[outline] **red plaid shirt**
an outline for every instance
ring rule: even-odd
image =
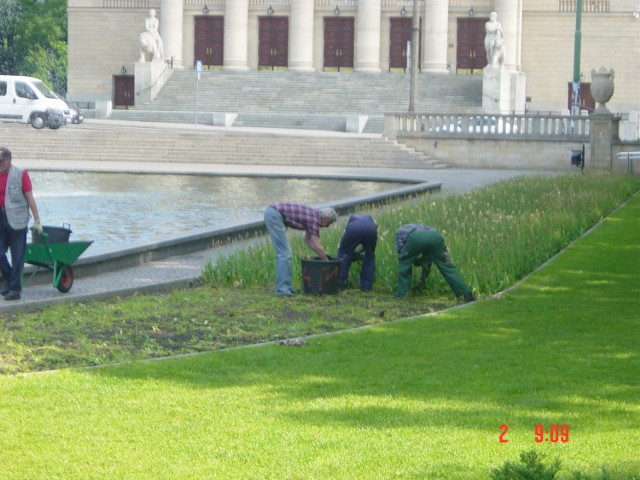
[[[298,230],[302,230],[307,232],[311,235],[319,237],[320,227],[320,214],[319,210],[310,206],[304,204],[292,202],[280,202],[269,205],[282,215],[285,226]]]

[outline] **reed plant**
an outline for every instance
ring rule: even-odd
[[[506,288],[530,272],[604,217],[640,186],[638,180],[627,176],[611,174],[567,174],[555,176],[519,177],[461,195],[428,194],[380,207],[364,206],[358,211],[371,214],[379,224],[379,235],[376,253],[376,290],[391,293],[395,287],[397,267],[397,254],[395,250],[395,231],[405,223],[422,223],[431,225],[443,233],[453,260],[472,289],[478,294],[492,294]],[[270,285],[275,277],[275,256],[272,246],[266,241],[250,249],[238,252],[205,267],[203,277],[210,285],[229,286]],[[289,231],[293,257],[294,285],[301,285],[301,269],[296,267],[297,260],[312,256],[313,252],[304,244],[301,232]],[[328,252],[335,255],[347,217],[321,232],[322,242]],[[445,295],[450,291],[441,276],[431,274],[427,287],[432,294]],[[356,284],[359,269],[356,263],[351,273],[351,281]]]

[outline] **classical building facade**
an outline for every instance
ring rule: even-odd
[[[68,0],[68,97],[81,102],[113,100],[115,75],[134,72],[135,62],[140,60],[139,35],[144,29],[149,10],[154,9],[159,20],[165,60],[175,69],[193,69],[199,60],[203,69],[358,72],[407,74],[408,42],[412,37],[413,0]],[[573,77],[576,22],[576,0],[417,0],[420,20],[419,72],[449,75],[480,75],[487,63],[484,46],[485,26],[491,11],[496,11],[505,37],[504,69],[526,78],[526,94],[529,110],[562,111],[567,108],[570,83]],[[616,71],[616,93],[609,106],[612,111],[640,110],[640,5],[637,0],[583,0],[580,61],[583,82],[589,84],[591,71],[603,65]]]

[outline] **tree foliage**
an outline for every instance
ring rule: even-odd
[[[0,61],[0,74],[25,75],[40,78],[59,94],[66,95],[67,63],[67,0],[0,0]]]

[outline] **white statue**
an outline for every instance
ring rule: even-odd
[[[491,12],[489,21],[485,22],[485,47],[488,66],[495,67],[499,67],[503,65],[504,61],[504,33],[500,24],[497,20],[497,12]]]
[[[156,17],[156,13],[154,9],[149,9],[149,15],[145,20],[145,29],[147,30],[139,35],[140,49],[140,62],[145,62],[147,53],[151,54],[153,61],[159,60],[161,61],[164,59],[163,42],[159,34],[158,29],[159,22]]]

